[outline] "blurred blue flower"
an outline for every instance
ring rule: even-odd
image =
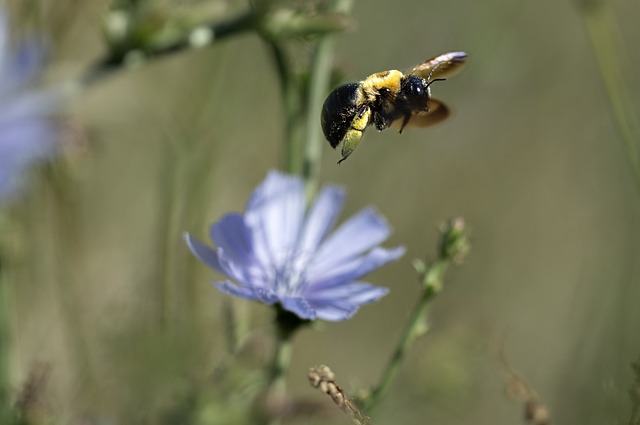
[[[32,162],[49,157],[56,150],[54,121],[50,118],[58,100],[58,94],[52,90],[36,90],[32,87],[42,67],[43,57],[40,47],[33,39],[13,42],[10,38],[7,16],[0,7],[0,202],[16,193],[20,186],[21,174]]]
[[[398,259],[404,252],[404,248],[385,249],[377,246],[388,237],[391,230],[385,219],[371,208],[364,209],[343,224],[329,236],[343,204],[345,193],[341,188],[333,186],[324,187],[311,207],[307,210],[303,181],[299,178],[272,171],[254,192],[243,214],[228,214],[211,226],[210,237],[217,247],[213,249],[185,233],[185,240],[195,256],[210,267],[234,280],[237,285],[228,281],[213,281],[220,290],[231,295],[268,304],[280,303],[283,308],[304,319],[321,319],[331,321],[342,321],[354,315],[360,306],[377,300],[387,294],[388,289],[373,286],[358,279],[389,262]]]

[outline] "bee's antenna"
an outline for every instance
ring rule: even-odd
[[[443,78],[437,78],[433,80],[431,80],[431,78],[434,72],[443,62],[438,62],[430,71],[426,79],[426,85],[428,96],[431,96],[430,88],[429,88],[431,84],[437,81],[444,81],[447,79]]]
[[[445,62],[443,61],[439,61],[430,71],[426,79],[427,83],[427,88],[432,82],[437,81],[441,81],[445,79],[436,79],[432,81],[431,78],[436,69],[437,69]]]
[[[431,97],[430,85],[435,82],[440,81],[444,81],[447,79],[443,78],[437,78],[433,80],[431,80],[427,79],[426,88],[428,95],[428,97]],[[429,75],[430,76],[432,71],[434,70],[432,70]]]
[[[432,83],[436,82],[441,81],[446,81],[446,78],[436,78],[438,79],[430,80],[427,79],[427,89]]]

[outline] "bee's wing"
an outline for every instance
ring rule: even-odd
[[[468,55],[464,52],[448,52],[427,60],[407,72],[407,74],[417,75],[422,78],[427,78],[431,79],[440,78],[447,78],[455,75],[464,68]]]
[[[407,124],[406,127],[424,128],[438,123],[446,119],[450,114],[449,108],[442,102],[436,99],[431,98],[429,101],[429,110],[412,115]],[[401,127],[403,119],[402,118],[392,122],[392,127],[399,129]]]

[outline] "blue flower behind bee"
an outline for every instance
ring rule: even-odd
[[[56,149],[56,128],[51,116],[58,102],[58,94],[51,90],[35,90],[33,85],[42,68],[43,56],[40,46],[32,40],[13,42],[9,37],[8,18],[0,7],[0,202],[15,194],[20,187],[22,173],[31,163],[49,157]]]
[[[243,214],[228,214],[211,226],[210,236],[217,248],[211,248],[185,233],[186,242],[194,255],[210,267],[236,281],[213,281],[220,290],[231,295],[268,304],[280,303],[283,308],[304,319],[321,319],[331,321],[342,321],[354,315],[360,306],[377,300],[387,294],[388,289],[373,286],[358,279],[387,263],[398,259],[404,252],[404,247],[386,249],[378,246],[389,236],[391,230],[385,219],[371,208],[364,209],[343,224],[334,233],[328,234],[336,221],[344,200],[344,190],[334,186],[325,186],[311,207],[307,209],[303,183],[300,178],[272,171],[254,192]]]

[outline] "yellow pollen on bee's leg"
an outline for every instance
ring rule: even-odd
[[[365,112],[360,117],[356,117],[352,123],[350,128],[347,132],[342,140],[342,149],[341,151],[342,157],[338,164],[345,160],[356,148],[362,138],[364,130],[365,130],[369,123],[371,118],[371,110],[367,108]]]

